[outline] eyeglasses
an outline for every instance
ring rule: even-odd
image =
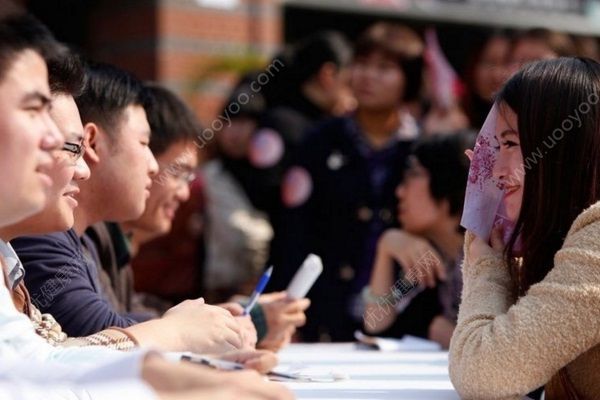
[[[61,154],[65,155],[64,159],[73,165],[75,165],[80,158],[81,158],[85,151],[85,146],[82,140],[79,144],[70,142],[65,142],[61,150]]]
[[[160,166],[159,181],[163,181],[165,179],[160,176],[169,177],[175,180],[180,184],[188,185],[192,183],[196,179],[196,175],[192,170],[179,166],[175,164],[169,164]]]
[[[85,146],[82,141],[78,143],[69,142],[65,142],[61,148],[54,151],[54,156],[57,161],[65,163],[71,165],[76,165],[79,160],[85,151]]]
[[[174,178],[175,178],[180,182],[187,185],[191,184],[196,178],[196,174],[195,173],[191,171],[182,170],[177,173],[172,174]]]

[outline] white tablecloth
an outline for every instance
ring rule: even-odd
[[[390,399],[401,400],[425,399],[430,400],[445,399],[459,399],[451,384],[448,374],[448,353],[440,351],[422,351],[382,352],[360,348],[356,344],[346,343],[342,344],[293,344],[280,353],[281,366],[283,370],[297,371],[311,375],[325,375],[331,373],[338,375],[346,375],[348,379],[330,383],[309,383],[301,382],[285,383],[296,395],[298,400],[386,400]]]

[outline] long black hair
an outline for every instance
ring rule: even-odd
[[[523,295],[530,286],[542,280],[553,267],[553,258],[562,245],[569,229],[576,217],[585,209],[600,200],[600,64],[590,59],[582,58],[561,58],[530,64],[512,77],[496,97],[502,113],[508,106],[516,113],[518,120],[518,130],[523,158],[524,181],[522,205],[515,229],[507,246],[506,255],[519,296]],[[516,253],[516,242],[520,234],[523,262],[520,269],[512,261]]]

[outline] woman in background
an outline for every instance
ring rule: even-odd
[[[474,146],[474,132],[464,132],[446,136],[433,136],[417,143],[409,159],[409,166],[403,182],[395,191],[399,201],[398,218],[402,228],[388,229],[378,242],[377,252],[369,286],[363,292],[366,308],[364,329],[369,333],[385,336],[398,337],[408,334],[431,339],[447,348],[455,325],[462,284],[460,265],[462,258],[463,232],[459,225],[467,180],[469,162],[464,152]]]
[[[488,36],[484,36],[482,40],[477,44],[471,54],[470,60],[465,71],[465,79],[467,90],[467,94],[465,100],[465,109],[470,121],[471,127],[475,129],[480,129],[493,104],[494,96],[500,89],[508,76],[507,65],[510,47],[510,40],[508,36],[501,31],[497,31]]]
[[[285,288],[306,255],[311,252],[320,255],[326,268],[310,293],[314,305],[309,312],[307,324],[303,330],[303,339],[309,341],[352,341],[354,331],[362,326],[363,307],[360,293],[369,280],[377,241],[384,230],[396,225],[393,211],[396,207],[394,191],[402,178],[402,174],[411,145],[419,134],[419,127],[409,111],[409,105],[416,101],[421,91],[424,45],[417,33],[405,26],[387,23],[377,23],[369,28],[358,38],[350,71],[350,85],[358,103],[357,112],[345,117],[331,119],[320,124],[308,137],[297,154],[297,164],[286,173],[282,186],[282,195],[286,210],[287,234],[281,248],[286,257],[282,264],[276,261],[272,281],[273,289]]]

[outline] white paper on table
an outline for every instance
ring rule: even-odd
[[[366,335],[359,331],[355,331],[355,338],[361,343],[375,348],[384,352],[407,351],[438,351],[442,350],[441,346],[438,343],[424,339],[408,335],[405,335],[402,339],[386,338],[371,336]]]

